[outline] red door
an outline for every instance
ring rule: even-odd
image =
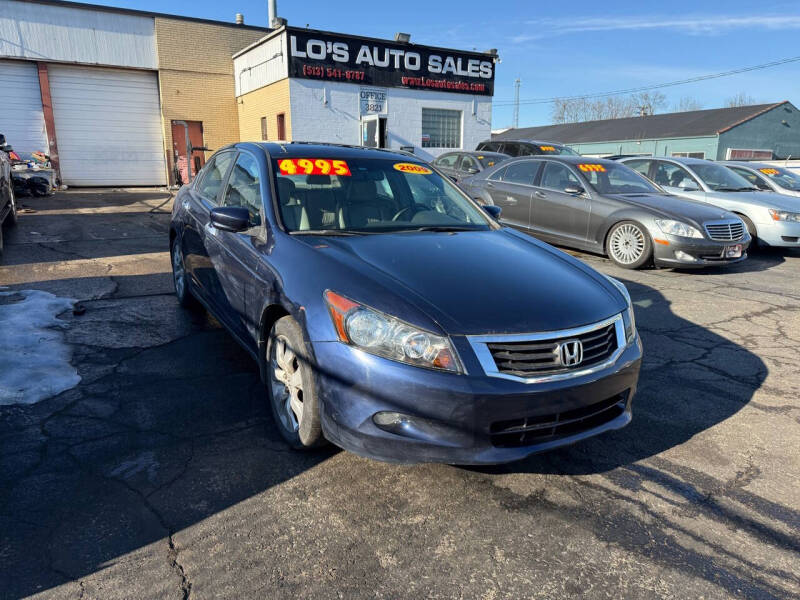
[[[173,151],[173,164],[176,168],[180,180],[175,183],[187,183],[189,179],[187,172],[187,162],[186,127],[182,124],[184,123],[172,120],[172,129]],[[192,148],[199,148],[204,146],[203,135],[203,126],[201,121],[185,121],[188,127],[189,138]],[[193,178],[205,163],[205,155],[203,151],[193,151],[191,158],[191,172]]]

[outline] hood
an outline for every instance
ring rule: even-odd
[[[690,220],[697,224],[701,224],[708,221],[730,218],[737,218],[734,214],[722,208],[715,207],[706,203],[674,195],[642,194],[635,195],[607,195],[610,197],[630,205],[645,208],[655,213],[659,213],[666,218],[681,220]]]
[[[708,192],[706,196],[709,202],[713,199],[728,200],[734,200],[766,207],[796,212],[800,212],[800,198],[795,197],[768,191],[752,191],[750,192]]]
[[[491,231],[446,232],[414,232],[343,237],[328,237],[314,248],[353,269],[368,286],[369,280],[393,292],[435,321],[449,334],[522,333],[565,329],[600,321],[624,310],[626,303],[619,290],[603,276],[579,261],[545,244],[508,229]],[[373,307],[380,310],[381,306],[373,302]],[[393,315],[407,319],[406,315]]]

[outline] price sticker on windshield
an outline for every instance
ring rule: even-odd
[[[579,169],[584,172],[606,172],[606,168],[601,164],[585,164],[578,164]]]
[[[778,175],[779,173],[780,172],[776,169],[772,168],[763,168],[758,170],[761,172],[767,175]]]
[[[298,159],[282,159],[278,161],[279,172],[283,175],[327,175],[352,176],[346,161],[339,160],[304,158]]]
[[[544,145],[540,146],[539,145],[540,150],[544,152],[555,152],[556,150],[554,146]]]
[[[394,169],[402,172],[407,173],[425,175],[431,174],[433,171],[422,165],[414,163],[395,163],[393,166]]]

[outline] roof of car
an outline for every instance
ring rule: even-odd
[[[503,153],[491,151],[459,151],[458,153],[479,157],[501,157],[506,158],[510,155]]]
[[[775,168],[775,165],[771,165],[766,163],[750,161],[720,161],[723,165],[746,167],[754,169],[769,168]]]
[[[518,142],[531,144],[536,145],[545,145],[564,146],[564,144],[560,142],[555,142],[543,140],[527,139],[504,139],[500,137],[485,141],[481,143],[500,142]]]
[[[338,144],[315,143],[305,142],[244,142],[241,144],[253,144],[262,148],[271,156],[275,158],[284,157],[290,158],[295,157],[325,157],[346,159],[365,158],[385,158],[389,160],[396,160],[425,162],[425,160],[406,152],[375,148]]]
[[[618,165],[620,161],[616,161],[603,158],[599,158],[576,155],[556,155],[544,154],[542,155],[534,155],[514,158],[508,161],[504,161],[503,164],[508,164],[512,162],[518,162],[524,160],[535,160],[539,161],[544,160],[563,162],[571,164],[599,164]]]

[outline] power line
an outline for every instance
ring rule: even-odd
[[[512,101],[494,101],[492,105],[497,106],[517,105],[517,103],[526,105],[551,103],[556,100],[572,100],[598,98],[647,91],[724,77],[742,73],[778,66],[789,63],[800,61],[800,56],[776,60],[771,62],[753,66],[745,67],[718,73],[705,75],[687,79],[652,85],[605,92],[571,96],[564,96]]]

